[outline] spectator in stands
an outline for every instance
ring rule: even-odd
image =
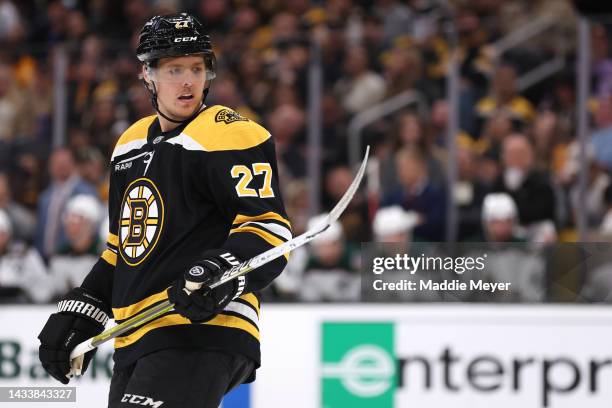
[[[543,300],[545,295],[545,263],[541,254],[532,251],[524,244],[525,240],[520,237],[518,230],[517,208],[513,200],[507,193],[494,193],[486,196],[484,200],[482,216],[486,240],[490,245],[480,249],[470,256],[482,256],[486,254],[484,271],[479,272],[479,277],[488,282],[495,283],[507,282],[511,283],[509,290],[493,294],[481,291],[464,294],[463,300],[505,302],[538,302]],[[474,276],[462,276],[469,279]]]
[[[0,62],[0,140],[7,141],[13,141],[18,139],[31,137],[33,133],[33,129],[31,115],[30,99],[25,91],[18,86],[14,73],[13,67],[4,62]]]
[[[67,202],[71,197],[80,194],[87,194],[96,197],[96,191],[92,185],[82,180],[78,174],[73,155],[71,151],[65,148],[58,148],[52,152],[49,162],[49,171],[51,178],[51,184],[41,195],[38,208],[38,221],[35,239],[36,247],[44,257],[48,257],[56,253],[58,248],[66,243],[65,231],[61,223],[61,218]]]
[[[380,162],[381,184],[382,194],[385,195],[398,188],[397,169],[394,157],[398,150],[404,147],[413,148],[421,154],[426,161],[430,178],[434,183],[442,184],[444,180],[444,169],[442,164],[445,159],[445,150],[438,144],[434,143],[432,136],[446,137],[442,135],[434,134],[428,135],[426,123],[413,111],[402,111],[396,116],[395,127],[386,141],[379,146],[376,152],[379,157]],[[436,119],[447,121],[440,118],[443,104],[438,104],[437,115]],[[439,124],[430,127],[432,132],[441,132]],[[446,123],[440,124],[445,127]]]
[[[33,214],[24,207],[12,199],[8,176],[4,173],[0,173],[0,210],[4,211],[11,221],[13,238],[18,241],[24,241],[30,243],[33,241],[35,228],[36,228],[36,220]]]
[[[348,48],[344,64],[344,71],[345,75],[337,82],[335,90],[339,96],[346,111],[352,114],[356,114],[381,101],[385,94],[385,81],[381,76],[370,69],[366,49],[360,46],[355,45]]]
[[[389,194],[383,200],[381,206],[401,205],[405,210],[415,211],[419,217],[419,223],[414,230],[414,239],[429,241],[440,241],[444,239],[444,235],[446,196],[442,188],[431,181],[424,158],[419,152],[412,148],[404,148],[396,153],[395,159],[400,187]]]
[[[12,240],[12,227],[9,217],[4,211],[0,209],[0,303],[27,303],[31,302],[42,303],[51,300],[53,293],[53,283],[48,276],[43,262],[36,250],[30,248],[21,242]]]
[[[592,27],[591,34],[592,65],[592,69],[595,85],[595,92],[599,95],[610,95],[612,92],[612,59],[610,55],[609,32],[603,24],[597,24]]]
[[[239,90],[238,91],[236,80],[230,75],[221,75],[215,79],[215,91],[214,98],[210,98],[214,101],[214,104],[218,104],[232,108],[234,110],[240,114],[252,120],[259,120],[258,115],[249,107],[245,103]]]
[[[494,72],[489,96],[481,99],[477,104],[475,108],[476,115],[480,123],[484,123],[484,121],[499,112],[503,112],[510,116],[513,122],[517,126],[522,126],[531,122],[535,117],[535,112],[531,103],[526,99],[518,94],[516,80],[516,72],[515,68],[509,65],[502,65]]]
[[[0,1],[0,41],[5,42],[15,42],[22,39],[26,33],[23,26],[22,18],[19,12],[19,10],[14,3],[14,1],[6,0],[4,1]]]
[[[344,237],[347,241],[357,245],[370,239],[369,210],[367,201],[361,192],[357,192],[345,210],[340,218]],[[330,211],[342,197],[347,190],[353,180],[353,174],[348,166],[344,165],[336,165],[329,170],[325,175],[324,186],[324,209]]]
[[[15,153],[15,156],[11,156],[13,165],[11,173],[9,173],[11,182],[12,191],[12,196],[14,200],[25,206],[28,209],[35,212],[38,206],[38,202],[42,189],[44,188],[46,176],[43,168],[44,166],[40,157],[33,151],[37,148],[31,145]]]
[[[323,233],[309,244],[307,257],[303,266],[303,279],[301,283],[299,295],[301,301],[358,301],[360,296],[359,254],[354,247],[345,243],[341,224],[336,221]],[[311,219],[308,225],[308,230],[321,223],[328,214],[324,213]]]
[[[534,143],[534,152],[536,159],[536,167],[542,171],[548,171],[556,175],[561,171],[567,152],[567,146],[565,138],[567,137],[567,129],[563,129],[562,122],[554,112],[550,111],[545,111],[538,114],[533,124],[530,134]]]
[[[62,221],[67,240],[50,259],[50,273],[56,283],[58,295],[62,295],[72,288],[80,285],[99,257],[103,244],[99,235],[99,225],[102,218],[102,208],[97,199],[90,195],[76,195],[67,202]]]
[[[602,203],[605,208],[605,213],[603,219],[599,228],[599,233],[606,237],[612,237],[612,184],[609,184],[604,191]]]
[[[605,215],[606,211],[605,199],[604,198],[606,189],[610,186],[611,182],[610,176],[603,166],[593,159],[593,153],[591,149],[588,149],[587,156],[587,184],[583,195],[581,196],[580,186],[577,182],[571,186],[568,196],[571,207],[574,211],[574,220],[578,215],[579,210],[586,215],[587,224],[589,228],[596,228],[600,226]]]
[[[247,105],[259,115],[263,115],[267,102],[267,100],[272,90],[272,85],[267,81],[263,58],[262,54],[258,50],[248,49],[240,56],[240,60],[237,69],[238,70],[237,85],[243,94]]]
[[[516,205],[511,196],[505,193],[491,193],[484,197],[482,208],[482,222],[485,241],[495,243],[520,243],[527,241],[521,234],[518,216],[518,210]]]
[[[372,263],[374,257],[391,257],[407,255],[417,257],[433,255],[434,247],[427,244],[412,242],[412,235],[414,227],[418,224],[419,215],[412,211],[405,211],[401,206],[381,207],[374,216],[373,225],[374,238],[376,243],[365,247],[364,262]],[[362,276],[363,300],[395,302],[404,301],[439,301],[441,298],[439,293],[435,291],[393,291],[379,292],[372,290],[374,280],[381,279],[387,283],[400,282],[408,280],[416,283],[417,287],[426,274],[426,279],[440,282],[440,274],[435,271],[418,270],[413,274],[402,268],[398,269],[386,269],[382,275],[368,274]]]
[[[483,126],[482,131],[478,140],[478,148],[482,151],[492,151],[499,153],[503,142],[506,137],[514,132],[514,127],[511,116],[507,112],[500,111],[487,118]]]
[[[427,129],[427,125],[415,112],[403,112],[398,116],[397,123],[397,139],[396,150],[402,147],[412,147],[417,149],[424,157],[427,161],[428,172],[432,181],[438,184],[444,183],[444,169],[442,163],[445,159],[446,154],[443,148],[433,143]]]
[[[598,98],[597,109],[594,118],[596,130],[591,137],[595,160],[607,169],[612,171],[612,96],[606,95]]]
[[[412,211],[406,211],[400,206],[391,206],[379,209],[374,217],[373,223],[373,231],[376,242],[385,243],[394,243],[407,252],[409,244],[411,241],[413,228],[418,224],[419,218],[418,214]]]
[[[107,161],[99,150],[93,147],[86,147],[76,151],[76,158],[79,174],[82,179],[96,188],[97,195],[106,203],[108,200],[108,192]]]
[[[288,217],[291,221],[291,227],[294,236],[297,236],[306,231],[308,221],[309,203],[309,186],[306,180],[302,179],[297,179],[285,184],[285,188],[283,190],[283,197]]]
[[[421,89],[425,79],[422,77],[423,63],[419,50],[414,46],[410,47],[404,46],[396,46],[384,54],[383,60],[384,72],[384,78],[386,82],[386,98],[390,97],[411,89],[417,88]]]
[[[375,6],[374,13],[382,19],[385,38],[386,42],[389,43],[398,36],[413,34],[413,14],[411,10],[408,6],[397,0],[377,0]]]
[[[269,132],[274,136],[276,144],[276,148],[279,165],[288,171],[288,176],[300,178],[306,174],[304,153],[299,145],[300,140],[304,135],[306,117],[304,111],[295,105],[286,104],[278,107],[269,114],[267,119]]]
[[[533,148],[530,142],[525,135],[516,133],[509,136],[504,140],[502,148],[502,162],[503,168],[502,173],[498,178],[493,190],[499,192],[506,192],[511,196],[517,205],[520,223],[526,226],[538,222],[555,220],[555,195],[551,183],[546,175],[537,171],[534,167],[535,163]]]
[[[457,151],[458,178],[457,182],[453,187],[452,193],[458,210],[458,216],[459,222],[457,239],[460,241],[473,238],[480,235],[482,230],[481,216],[482,202],[489,189],[478,177],[478,161],[477,156],[473,149],[470,145],[459,145]]]

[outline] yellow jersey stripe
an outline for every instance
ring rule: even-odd
[[[107,242],[112,245],[116,247],[118,247],[119,243],[119,239],[117,235],[110,233],[108,235]]]
[[[284,243],[284,241],[269,233],[259,228],[248,226],[240,227],[231,229],[229,234],[245,232],[249,232],[259,236],[259,237],[263,239],[267,242],[275,247],[280,245]],[[288,261],[289,257],[289,253],[286,253],[283,255]]]
[[[181,135],[183,136],[182,140],[176,142],[191,150],[201,150],[209,152],[217,151],[238,150],[245,150],[259,145],[271,137],[270,133],[264,128],[258,124],[249,120],[232,120],[227,123],[217,119],[218,114],[236,114],[233,110],[217,104],[205,110],[190,123],[186,126]],[[219,137],[211,137],[213,133],[218,133]]]
[[[118,141],[116,146],[120,146],[128,143],[142,138],[146,139],[149,127],[153,122],[156,118],[156,115],[152,115],[141,119],[136,122],[125,131],[121,136]]]
[[[164,290],[148,297],[132,305],[120,308],[112,308],[115,320],[124,320],[130,318],[144,309],[160,301],[167,299],[167,292]],[[246,301],[254,307],[259,316],[259,302],[256,296],[250,293],[240,296],[240,298]],[[116,259],[116,255],[114,254]]]
[[[131,345],[137,341],[150,331],[155,329],[177,325],[193,324],[191,321],[177,314],[173,314],[164,316],[149,323],[127,336],[115,338],[115,348],[119,348]],[[227,327],[239,329],[246,331],[259,341],[259,330],[247,321],[238,317],[223,315],[218,315],[209,321],[201,324]]]
[[[153,304],[168,298],[167,295],[166,288],[164,290],[141,300],[140,301],[129,306],[118,308],[113,308],[113,313],[115,320],[123,320],[127,319],[131,317],[142,310]]]
[[[270,212],[262,214],[255,216],[250,216],[239,214],[236,216],[232,224],[240,224],[251,221],[272,220],[276,220],[281,222],[285,224],[289,227],[291,227],[290,221],[285,218],[274,212]]]
[[[108,249],[105,249],[102,254],[101,257],[103,259],[108,263],[113,266],[116,266],[117,260],[117,254]]]

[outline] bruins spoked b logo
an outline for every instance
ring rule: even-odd
[[[151,252],[155,246],[162,231],[164,216],[164,206],[162,198],[158,190],[151,180],[145,178],[141,178],[132,182],[127,188],[122,201],[119,234],[119,251],[124,261],[129,265],[134,266],[140,264]]]

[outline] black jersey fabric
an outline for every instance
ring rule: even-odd
[[[162,132],[156,116],[146,117],[132,125],[118,140],[111,161],[109,208],[110,227],[106,249],[82,285],[111,303],[115,320],[119,323],[166,300],[166,288],[209,248],[225,248],[243,261],[291,239],[291,229],[279,190],[274,142],[266,129],[223,106],[210,106],[191,121],[167,133]],[[258,320],[260,312],[258,291],[268,285],[283,269],[288,259],[286,255],[247,274],[243,294],[231,302],[222,313],[206,323],[194,324],[174,312],[168,313],[115,339],[115,367],[126,367],[144,355],[160,349],[184,347],[219,350],[245,355],[260,365]]]

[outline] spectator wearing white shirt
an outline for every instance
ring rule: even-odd
[[[51,300],[53,293],[53,286],[42,259],[36,250],[27,246],[21,242],[12,241],[12,228],[10,220],[5,211],[0,210],[0,303],[43,303]]]

